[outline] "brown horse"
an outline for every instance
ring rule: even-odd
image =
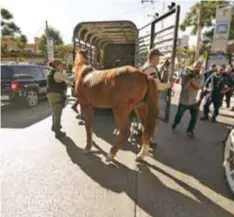
[[[74,65],[74,69],[76,74],[76,85],[77,97],[80,103],[81,109],[84,117],[87,136],[87,144],[85,150],[90,151],[92,144],[92,123],[94,115],[94,108],[112,108],[116,124],[119,131],[117,142],[111,149],[107,156],[107,160],[112,160],[121,146],[128,138],[130,134],[129,113],[133,110],[135,110],[143,127],[142,142],[142,146],[140,151],[137,156],[138,161],[148,154],[150,138],[154,132],[157,121],[159,117],[158,96],[157,84],[154,78],[148,76],[138,69],[131,66],[126,66],[102,71],[98,71],[87,65],[87,56],[86,51],[82,49],[78,49],[76,52],[76,56]]]

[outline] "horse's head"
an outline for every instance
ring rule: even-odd
[[[76,52],[74,63],[74,65],[72,71],[76,73],[78,69],[87,64],[88,59],[87,54],[87,50],[78,48],[74,51]]]
[[[75,64],[77,64],[82,65],[87,63],[88,59],[88,53],[86,49],[81,49],[80,48],[76,49],[76,51]]]

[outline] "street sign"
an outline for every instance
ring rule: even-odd
[[[206,65],[206,70],[209,70],[210,69],[212,64],[215,64],[221,66],[219,65],[225,64],[226,66],[230,64],[231,62],[231,56],[230,54],[226,54],[219,52],[221,53],[212,53],[208,55]]]
[[[189,35],[183,35],[179,40],[179,47],[183,48],[184,47],[188,47],[189,43]]]
[[[47,47],[48,61],[52,61],[54,58],[54,47],[53,38],[52,37],[48,37],[47,40]]]
[[[226,53],[227,51],[228,40],[229,36],[230,28],[230,24],[232,16],[232,12],[231,8],[228,7],[224,8],[217,8],[216,13],[216,22],[213,40],[213,48],[212,46],[213,52],[222,52]]]

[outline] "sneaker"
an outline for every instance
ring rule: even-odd
[[[199,119],[202,121],[208,121],[210,119],[208,117],[204,116]]]
[[[58,139],[62,138],[66,136],[66,133],[65,133],[61,131],[55,133],[55,137]]]
[[[194,139],[195,138],[195,134],[194,133],[189,131],[188,133],[187,131],[187,135],[190,139]]]

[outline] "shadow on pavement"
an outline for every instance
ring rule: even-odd
[[[32,108],[26,108],[20,107],[20,108],[15,105],[7,106],[3,109],[2,108],[1,117],[1,128],[25,128],[30,126],[48,117],[52,114],[47,99],[40,101],[38,105],[36,107]]]
[[[93,131],[97,137],[99,137],[104,140],[111,145],[113,145],[116,143],[117,139],[117,135],[114,134],[114,130],[116,129],[116,126],[113,114],[111,109],[96,109],[95,112],[95,118],[93,126]],[[130,143],[129,143],[126,141],[122,148],[123,150],[127,150],[137,153],[137,147]]]
[[[189,186],[185,183],[180,181],[158,168],[156,168],[161,174],[169,177],[189,192],[194,198],[188,196],[179,192],[175,189],[171,189],[165,186],[163,182],[149,170],[149,168],[144,165],[139,165],[140,172],[131,169],[119,162],[115,162],[114,164],[107,164],[98,156],[94,154],[85,155],[82,149],[77,146],[76,145],[71,138],[67,137],[60,140],[66,147],[67,152],[73,163],[77,164],[88,176],[105,188],[117,193],[123,193],[123,192],[143,210],[150,216],[165,216],[163,217],[169,216],[186,217],[195,216],[218,217],[223,216],[228,217],[232,215],[208,199],[199,191]],[[95,145],[99,152],[105,156],[106,154],[101,148]],[[143,183],[139,186],[138,180]]]
[[[169,123],[167,124],[160,122],[159,131],[156,141],[159,145],[155,150],[153,156],[155,159],[170,167],[174,168],[176,170],[194,177],[209,188],[227,198],[232,198],[232,196],[228,190],[225,181],[222,164],[223,158],[222,156],[223,152],[222,140],[225,138],[227,130],[223,124],[207,122],[197,121],[197,125],[195,131],[196,135],[196,139],[192,140],[187,137],[185,133],[187,128],[190,116],[188,110],[185,114],[179,126],[178,124],[177,134],[173,137],[170,127],[174,119],[175,114],[177,110],[177,105],[171,105],[171,114]],[[111,145],[116,143],[116,137],[113,133],[115,126],[112,113],[104,110],[97,110],[94,125],[94,133]],[[129,150],[135,153],[139,152],[139,147],[135,144],[126,143],[123,147],[123,150]]]
[[[233,199],[225,183],[225,179],[223,171],[223,146],[222,142],[226,135],[228,130],[224,124],[218,123],[205,122],[198,120],[195,130],[196,139],[192,140],[187,137],[185,133],[187,128],[190,116],[188,111],[184,116],[180,124],[175,135],[173,135],[170,128],[175,115],[177,105],[172,105],[170,125],[165,124],[161,124],[160,128],[160,132],[158,137],[160,146],[154,151],[154,158],[164,164],[176,170],[195,178],[209,188],[229,199]]]

